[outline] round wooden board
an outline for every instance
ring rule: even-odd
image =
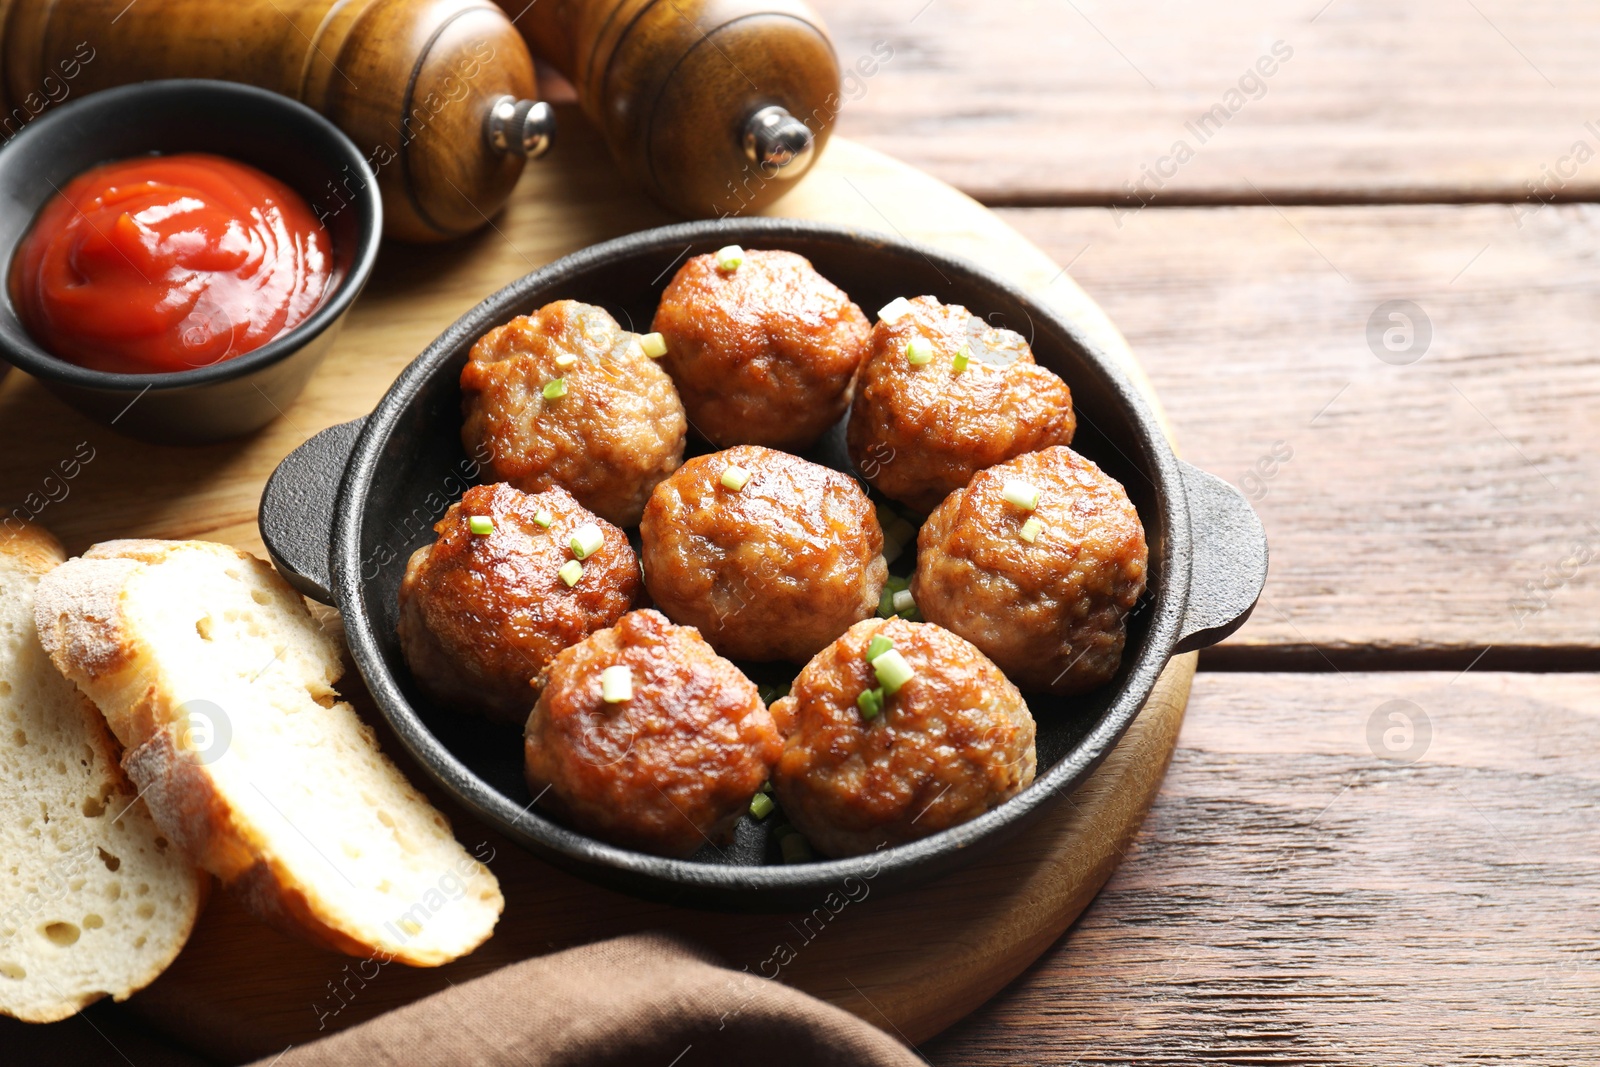
[[[1083,910],[1129,848],[1160,786],[1181,722],[1196,661],[1192,654],[1172,661],[1139,719],[1095,775],[1026,834],[933,884],[884,898],[856,888],[846,907],[803,915],[725,915],[647,904],[591,886],[541,863],[445,804],[469,850],[487,842],[508,902],[495,936],[474,955],[442,969],[367,968],[276,934],[250,917],[227,894],[216,893],[184,953],[160,980],[129,1002],[132,1009],[177,1040],[220,1059],[269,1056],[522,958],[626,932],[665,928],[712,947],[732,966],[784,980],[847,1009],[914,1044],[978,1006],[1034,960]],[[461,313],[504,284],[562,255],[616,235],[673,221],[626,185],[580,117],[569,107],[558,152],[529,168],[511,204],[476,236],[444,248],[389,246],[329,359],[304,394],[273,426],[244,441],[193,450],[131,443],[77,416],[19,372],[0,383],[0,420],[7,448],[0,455],[0,495],[23,504],[77,553],[100,539],[134,536],[212,539],[263,553],[254,518],[262,484],[280,459],[317,429],[367,413],[400,370]],[[1123,360],[1129,374],[1155,399],[1120,335],[1060,267],[975,202],[923,173],[837,138],[813,173],[772,212],[896,232],[995,267],[1078,321],[1100,349]],[[370,718],[377,718],[353,671],[342,688]],[[61,462],[80,459],[70,480]],[[415,782],[424,776],[401,760]]]

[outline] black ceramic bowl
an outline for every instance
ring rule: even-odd
[[[356,145],[322,116],[289,98],[254,87],[210,80],[168,80],[134,84],[95,93],[44,113],[0,149],[0,259],[8,275],[17,248],[45,203],[78,174],[96,165],[145,154],[205,151],[245,162],[285,182],[302,195],[329,229],[334,263],[331,292],[311,316],[281,336],[241,356],[195,369],[160,374],[120,374],[88,369],[54,357],[32,339],[19,321],[8,292],[0,303],[0,356],[32,375],[73,407],[131,437],[173,443],[201,443],[240,436],[260,428],[287,408],[329,350],[346,311],[364,286],[376,259],[382,228],[382,208],[377,188]]]
[[[991,273],[962,260],[890,237],[789,220],[752,219],[671,226],[615,240],[567,257],[503,289],[466,314],[402,373],[371,416],[323,431],[285,459],[265,488],[260,527],[275,564],[307,595],[339,607],[355,660],[379,706],[407,747],[445,789],[485,820],[553,863],[624,891],[680,903],[753,910],[810,906],[847,877],[873,879],[875,893],[948,869],[1032,820],[1059,813],[1050,800],[1083,780],[1103,759],[1139,711],[1171,655],[1215,642],[1238,627],[1253,607],[1266,576],[1266,544],[1261,525],[1243,497],[1225,483],[1176,459],[1153,413],[1106,349],[1121,342],[1110,329],[1068,321]],[[785,866],[764,824],[742,819],[734,846],[679,861],[638,853],[578,833],[529,808],[519,731],[429,703],[413,684],[396,638],[397,592],[409,553],[433,539],[431,526],[477,475],[461,446],[459,373],[474,342],[491,328],[556,299],[572,298],[604,306],[624,324],[646,331],[661,291],[683,258],[729,244],[798,251],[870,313],[897,296],[935,295],[1031,338],[1036,357],[1070,384],[1080,422],[1074,446],[1124,483],[1145,524],[1150,550],[1149,593],[1132,617],[1125,658],[1116,680],[1084,698],[1027,694],[1037,723],[1038,777],[1028,790],[975,820],[914,843],[858,858]],[[838,465],[840,428],[814,457]]]

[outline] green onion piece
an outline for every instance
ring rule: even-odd
[[[652,359],[657,359],[666,354],[667,349],[664,337],[660,332],[653,332],[640,336],[639,341],[640,347],[646,356]]]
[[[878,321],[893,325],[905,316],[911,309],[911,303],[904,297],[897,297],[878,311]]]
[[[745,251],[738,245],[729,245],[721,248],[715,253],[718,269],[724,272],[732,272],[737,271],[744,261]]]
[[[623,665],[615,665],[605,668],[601,673],[601,687],[603,700],[608,703],[618,703],[630,700],[634,694],[630,667]]]
[[[1008,480],[1003,483],[1001,495],[1007,502],[1026,511],[1032,511],[1037,506],[1039,493],[1038,489],[1028,482],[1017,480]]]
[[[764,703],[770,706],[777,701],[790,694],[792,689],[789,683],[765,686],[759,689],[759,694]]]
[[[1027,543],[1034,543],[1045,524],[1035,516],[1030,516],[1023,525],[1020,531],[1020,537]]]
[[[541,527],[547,529],[553,524],[554,518],[551,512],[547,510],[540,510],[535,515],[533,521]]]
[[[893,695],[908,681],[914,676],[915,672],[899,651],[891,648],[870,662],[877,678],[887,695]]]
[[[796,832],[785,836],[780,841],[780,846],[785,863],[794,864],[809,862],[814,858],[810,847],[804,836]]]
[[[963,346],[956,354],[953,358],[952,363],[953,371],[957,374],[964,372],[967,368],[970,362],[970,350],[969,346]]]
[[[906,616],[915,612],[917,608],[913,595],[909,590],[901,590],[895,592],[893,596],[893,604],[896,614]]]
[[[563,369],[568,368],[574,365],[578,362],[578,356],[565,353],[556,357],[555,362],[556,366]]]
[[[884,708],[885,691],[882,687],[873,689],[864,690],[858,697],[857,704],[863,719],[870,721],[878,716]]]
[[[584,572],[582,564],[576,560],[569,560],[558,570],[558,577],[569,587],[574,586],[581,578]]]
[[[604,545],[604,534],[597,525],[590,523],[579,528],[570,540],[570,547],[575,557],[579,560],[585,559],[592,555]]]
[[[468,523],[470,532],[475,535],[488,535],[493,533],[494,527],[492,517],[483,515],[474,515],[469,517]]]
[[[763,792],[758,792],[752,798],[749,805],[749,811],[752,817],[758,820],[765,819],[776,807],[775,803],[769,795]]]
[[[567,387],[565,379],[561,377],[557,377],[545,384],[542,390],[543,397],[547,400],[553,400],[565,396],[567,392]]]
[[[730,464],[723,471],[719,482],[726,488],[735,492],[741,491],[750,480],[751,474],[747,469],[735,464]]]
[[[933,343],[923,336],[919,335],[912,338],[906,345],[905,353],[909,363],[915,366],[920,366],[926,364],[932,360],[934,353]]]
[[[894,591],[886,586],[881,595],[878,610],[879,617],[887,619],[894,615],[893,600]]]
[[[773,790],[772,782],[769,778],[760,788],[759,792],[766,794],[771,794]]]
[[[903,590],[908,589],[910,584],[908,578],[892,575],[887,580],[886,585],[891,591],[896,592]]]
[[[892,640],[882,634],[875,634],[870,641],[866,653],[866,659],[870,663],[884,653],[894,648],[894,644]]]

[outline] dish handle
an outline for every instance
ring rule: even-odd
[[[1175,652],[1188,652],[1214,645],[1237,631],[1249,617],[1263,589],[1268,569],[1268,545],[1263,525],[1250,504],[1236,488],[1213,475],[1180,460],[1180,464],[1189,510],[1193,559],[1189,591],[1182,629]]]
[[[258,513],[258,525],[272,563],[296,591],[323,604],[334,604],[330,560],[335,514],[345,469],[364,423],[364,418],[326,428],[307,440],[281,461],[265,484]]]

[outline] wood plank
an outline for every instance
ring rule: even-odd
[[[1600,941],[1594,921],[1600,900],[1600,676],[1474,674],[1246,675],[1200,674],[1167,782],[1129,857],[1076,927],[1021,979],[978,1013],[921,1050],[935,1063],[975,1065],[1026,1063],[1435,1064],[1600,1063],[1594,1004],[1600,996]],[[1368,745],[1368,721],[1390,700],[1414,701],[1431,720],[1432,742],[1412,765],[1378,759]]]
[[[1229,4],[1197,4],[1160,0],[1024,0],[999,6],[979,0],[904,0],[868,5],[842,0],[813,0],[831,28],[842,63],[873,73],[847,82],[839,130],[928,171],[988,203],[1105,203],[1141,182],[1142,167],[1165,169],[1169,176],[1143,181],[1142,200],[1155,191],[1169,201],[1260,202],[1262,192],[1276,201],[1521,199],[1531,180],[1547,195],[1588,198],[1600,190],[1600,160],[1561,162],[1581,139],[1599,157],[1600,7],[1570,0],[1252,0]],[[1238,97],[1227,96],[1279,40],[1293,54]],[[1216,105],[1234,108],[1199,136],[1188,127]],[[1162,163],[1181,139],[1195,154],[1184,163]],[[872,53],[878,41],[894,50],[886,64]],[[1544,166],[1568,172],[1547,181]]]
[[[1185,457],[1252,493],[1268,531],[1273,561],[1265,595],[1247,627],[1205,660],[1211,667],[1273,663],[1318,670],[1362,665],[1464,667],[1492,644],[1480,668],[1501,664],[1572,668],[1600,665],[1600,518],[1592,486],[1600,481],[1600,368],[1591,351],[1600,326],[1600,209],[1552,206],[1518,224],[1506,206],[1152,209],[1118,220],[1102,209],[1009,210],[1000,215],[1060,260],[1117,322],[1164,397]],[[1384,362],[1368,344],[1368,324],[1378,306],[1396,298],[1415,302],[1432,325],[1429,347],[1409,366]]]

